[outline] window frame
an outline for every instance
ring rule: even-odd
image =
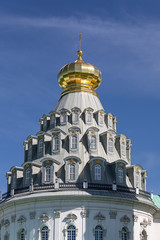
[[[41,229],[41,240],[49,240],[49,230],[48,226],[43,226]],[[43,235],[44,234],[46,235]]]
[[[104,232],[102,226],[98,225],[97,225],[94,230],[95,238],[95,240],[103,240],[104,234]]]
[[[117,178],[118,182],[117,180],[118,184],[123,184],[124,182],[124,168],[120,166],[118,166],[117,173]]]
[[[29,168],[28,167],[25,171],[25,185],[29,185],[30,183],[31,173],[31,169]]]
[[[73,225],[69,225],[67,228],[67,240],[76,240],[76,227],[72,224]]]
[[[94,166],[94,180],[97,181],[102,181],[102,166],[98,163],[97,162]]]

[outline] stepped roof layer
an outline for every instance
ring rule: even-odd
[[[153,201],[155,205],[159,208],[160,208],[160,195],[153,195]]]

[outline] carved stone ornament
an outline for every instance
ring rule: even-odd
[[[11,217],[11,221],[14,222],[16,221],[16,215],[12,215]]]
[[[26,218],[24,216],[20,216],[17,221],[17,222],[21,224],[25,222],[26,222]]]
[[[44,213],[41,215],[40,216],[38,219],[43,223],[48,221],[49,220],[49,216],[46,214]]]
[[[131,223],[130,222],[130,218],[126,215],[125,215],[119,220],[122,222],[125,224]]]
[[[4,222],[4,226],[7,227],[10,225],[10,222],[7,218]]]
[[[146,228],[148,224],[147,220],[145,219],[142,220],[144,221],[139,224],[144,228]]]
[[[96,220],[101,221],[105,220],[105,216],[103,216],[100,212],[93,218]]]
[[[116,211],[111,211],[109,212],[110,218],[111,219],[116,219],[117,213]]]
[[[59,210],[54,210],[53,214],[54,212],[54,215],[55,218],[60,218],[60,215],[61,211]]]
[[[83,218],[87,218],[89,215],[89,211],[85,209],[84,208],[81,212],[82,219]]]
[[[76,220],[77,218],[77,216],[75,214],[71,213],[69,213],[66,217],[66,219]]]
[[[136,222],[138,221],[138,216],[133,214],[132,218],[133,216],[133,221]]]
[[[30,219],[35,219],[36,213],[37,212],[30,212],[29,215],[30,215]]]

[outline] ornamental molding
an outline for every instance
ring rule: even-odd
[[[30,219],[35,219],[36,213],[37,212],[30,212],[29,215],[30,215]]]
[[[42,213],[38,219],[43,223],[47,222],[49,220],[49,216],[45,213],[43,213],[43,215]]]
[[[138,216],[133,214],[133,216],[132,217],[134,222],[137,222],[138,220]]]
[[[89,210],[83,209],[81,212],[82,219],[83,218],[88,218],[89,214]]]
[[[119,220],[122,222],[125,224],[131,223],[130,222],[130,218],[126,215],[125,215]]]
[[[117,213],[117,211],[111,211],[109,212],[110,218],[111,219],[116,219]]]
[[[96,220],[101,221],[105,220],[105,216],[103,216],[100,212],[93,218]]]
[[[147,220],[144,218],[142,222],[140,224],[141,227],[146,228],[147,226],[148,225],[149,225]]]
[[[11,217],[11,221],[14,222],[16,221],[16,215],[12,215]]]
[[[60,218],[61,211],[59,210],[54,210],[54,212],[53,213],[55,218]]]
[[[77,216],[75,214],[71,213],[69,213],[66,217],[66,219],[72,220],[76,220],[77,218]]]
[[[25,222],[26,222],[26,218],[24,216],[20,216],[17,221],[17,222],[21,224]]]

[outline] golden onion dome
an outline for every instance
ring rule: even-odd
[[[81,91],[85,92],[89,92],[93,94],[97,95],[95,91],[93,90],[97,89],[100,84],[102,79],[102,75],[99,69],[95,66],[91,64],[85,62],[82,58],[83,52],[80,50],[77,52],[78,58],[75,62],[71,63],[68,64],[61,68],[61,69],[57,77],[58,78],[58,82],[61,88],[65,90],[61,95],[62,96],[65,94],[72,92],[81,92]]]

